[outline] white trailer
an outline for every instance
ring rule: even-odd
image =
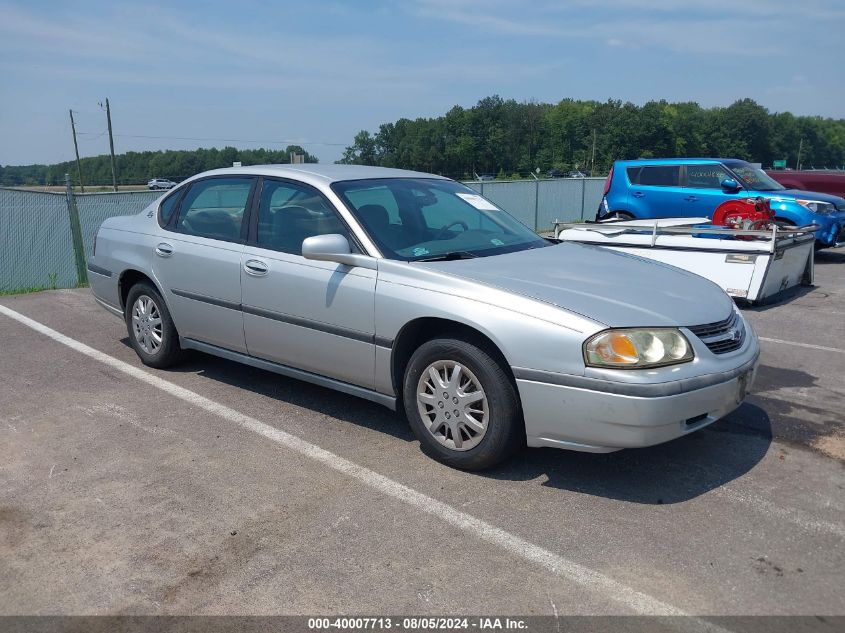
[[[777,293],[798,285],[812,286],[814,279],[814,250],[816,226],[796,227],[774,227],[770,230],[738,230],[710,225],[708,218],[669,218],[653,220],[637,220],[574,224],[555,222],[554,238],[604,247],[658,261],[698,274],[718,284],[732,297],[754,303],[763,303]]]

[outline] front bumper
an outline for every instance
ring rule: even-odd
[[[845,217],[843,219],[840,230],[838,236],[836,237],[832,246],[837,248],[845,246]]]
[[[647,396],[594,390],[577,386],[544,382],[517,374],[517,384],[522,402],[528,445],[552,447],[591,452],[610,452],[626,448],[650,446],[668,441],[698,430],[727,415],[741,404],[755,379],[759,362],[759,352],[751,359],[726,374],[697,383],[711,383],[697,389],[695,380],[684,385],[660,383],[661,390],[672,395]],[[641,388],[630,393],[644,393]]]
[[[813,220],[818,224],[822,227],[815,233],[817,241],[821,246],[832,247],[841,246],[845,239],[845,214],[838,214],[831,216],[816,216],[820,219]]]

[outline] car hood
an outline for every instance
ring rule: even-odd
[[[734,303],[719,286],[702,277],[668,265],[594,246],[566,242],[557,245],[502,255],[424,264],[438,271],[532,298],[581,315],[611,327],[654,326],[686,326],[712,323],[728,318]]]
[[[777,198],[778,197],[794,199],[803,199],[831,203],[839,210],[845,210],[845,198],[834,195],[824,193],[792,189],[787,189],[783,190],[775,191],[755,192],[763,194],[767,197]]]

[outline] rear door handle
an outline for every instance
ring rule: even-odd
[[[155,254],[161,257],[170,257],[173,253],[173,248],[170,244],[162,242],[158,244],[155,248]]]
[[[684,200],[689,202],[693,202],[698,200],[698,197],[693,195],[691,195],[683,198]]]
[[[644,197],[646,195],[642,192],[638,191],[634,191],[632,194],[633,197],[640,198]]]
[[[249,259],[244,264],[244,271],[251,276],[265,276],[268,272],[269,269],[267,264],[259,260],[253,259]]]

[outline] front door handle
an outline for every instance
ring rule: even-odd
[[[161,257],[170,257],[173,253],[173,248],[170,244],[162,242],[158,244],[155,248],[155,254]]]
[[[251,276],[265,276],[268,272],[269,268],[267,264],[259,260],[253,259],[249,259],[244,264],[244,271]]]
[[[693,202],[698,200],[698,197],[693,195],[691,195],[683,198],[684,200],[689,202]]]
[[[633,197],[640,198],[644,197],[646,195],[642,192],[638,191],[634,191],[632,194]]]

